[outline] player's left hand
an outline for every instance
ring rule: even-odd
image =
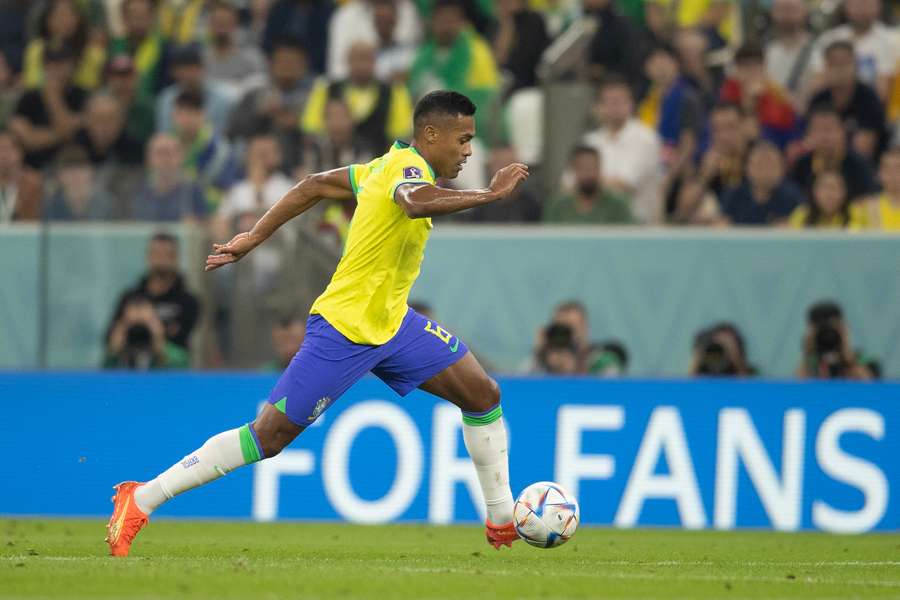
[[[209,255],[206,260],[205,271],[211,271],[228,264],[237,262],[258,245],[251,237],[249,232],[244,232],[236,235],[228,242],[224,244],[213,244],[213,254]]]

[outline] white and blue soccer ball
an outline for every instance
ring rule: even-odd
[[[514,511],[514,520],[515,528],[519,536],[530,545],[542,548],[553,548],[561,545],[570,539],[577,529],[580,517],[579,505],[573,496],[558,483],[542,481],[530,485],[522,491],[515,502]]]

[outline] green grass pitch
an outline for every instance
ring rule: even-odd
[[[682,598],[900,598],[900,534],[856,536],[807,534],[582,528],[567,545],[551,550],[536,549],[519,542],[498,552],[486,545],[481,528],[416,525],[370,526],[328,524],[154,521],[140,535],[129,559],[112,559],[106,555],[104,522],[96,520],[4,520],[0,520],[0,599],[201,598],[255,600],[291,598],[441,599]]]

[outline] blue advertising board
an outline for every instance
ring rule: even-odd
[[[900,529],[900,385],[884,384],[681,381],[602,381],[591,379],[501,378],[505,418],[510,436],[511,479],[514,492],[537,480],[557,480],[579,498],[584,524],[731,529],[744,527],[847,532]],[[106,515],[112,485],[124,479],[149,479],[198,447],[211,435],[250,421],[276,379],[272,376],[233,374],[34,374],[0,374],[0,395],[5,410],[0,425],[1,479],[0,515]],[[345,520],[367,523],[396,521],[469,522],[482,519],[480,489],[464,448],[458,409],[421,391],[400,400],[376,378],[365,378],[279,456],[236,471],[210,485],[175,498],[156,512],[160,516],[219,518]]]

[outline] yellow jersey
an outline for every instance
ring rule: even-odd
[[[311,308],[311,313],[321,315],[336,329],[355,344],[382,345],[391,339],[399,329],[406,313],[409,292],[418,275],[432,223],[430,218],[411,219],[394,200],[394,193],[399,185],[408,183],[435,184],[435,172],[415,148],[396,141],[386,154],[366,164],[350,165],[350,182],[357,200],[357,206],[349,227],[344,252],[330,283]]]

